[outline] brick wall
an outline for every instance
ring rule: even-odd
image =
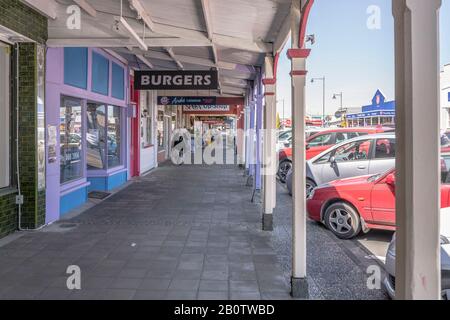
[[[19,49],[19,157],[21,176],[21,187],[24,198],[24,204],[22,208],[22,228],[35,228],[45,223],[45,191],[37,191],[37,168],[36,135],[37,106],[36,73],[36,45],[32,43],[21,43]],[[0,0],[0,25],[4,26],[40,43],[45,43],[47,36],[47,19],[23,4],[18,0]],[[15,192],[0,197],[0,238],[12,232],[17,229],[17,207],[15,203]],[[13,125],[15,122],[15,112],[11,112]],[[13,129],[11,142],[15,140]],[[11,172],[15,175],[15,170],[13,166]],[[13,150],[15,146],[11,146]]]
[[[21,34],[39,43],[45,43],[47,39],[47,19],[18,0],[0,0],[0,25],[4,26]]]

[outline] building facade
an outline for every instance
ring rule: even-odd
[[[18,1],[0,0],[0,60],[0,209],[0,238],[20,228],[25,229],[35,229],[45,224],[45,129],[44,125],[45,95],[45,45],[47,38],[47,18]]]
[[[90,191],[109,191],[118,187],[128,181],[129,156],[129,122],[128,77],[129,71],[127,66],[103,50],[90,48],[48,48],[47,53],[46,105],[46,127],[47,141],[46,145],[47,189],[51,196],[47,197],[46,206],[46,223],[54,221],[76,207],[86,202]]]
[[[346,116],[348,126],[353,127],[361,127],[381,125],[386,126],[395,126],[395,101],[386,101],[386,98],[380,90],[377,90],[372,100],[372,104],[370,105],[364,106],[361,108],[361,112],[348,114]]]

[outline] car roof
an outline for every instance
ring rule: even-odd
[[[329,133],[350,132],[358,132],[371,133],[375,133],[380,130],[384,131],[385,132],[392,132],[393,130],[392,128],[380,127],[350,127],[348,128],[332,128],[324,129],[319,131],[315,134],[308,138],[308,139],[312,139],[320,135]]]
[[[395,133],[392,132],[388,133],[381,133],[368,135],[358,136],[358,137],[346,140],[329,148],[306,162],[313,162],[329,152],[349,143],[359,141],[365,140],[386,139],[390,139],[394,138],[395,140]]]

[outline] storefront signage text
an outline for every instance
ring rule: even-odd
[[[218,89],[218,75],[217,70],[211,70],[207,71],[135,71],[135,89],[138,90],[209,90]]]
[[[218,112],[226,112],[230,111],[230,106],[228,105],[202,105],[200,106],[185,106],[183,107],[183,111],[188,112],[195,112],[199,111],[204,112],[209,112],[213,111]]]
[[[158,96],[158,105],[215,105],[216,103],[216,97],[192,97],[172,96]]]

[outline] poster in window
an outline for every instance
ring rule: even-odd
[[[49,164],[54,163],[57,161],[57,155],[56,151],[57,141],[57,130],[56,126],[50,125],[49,124],[47,129],[48,147],[48,162]]]

